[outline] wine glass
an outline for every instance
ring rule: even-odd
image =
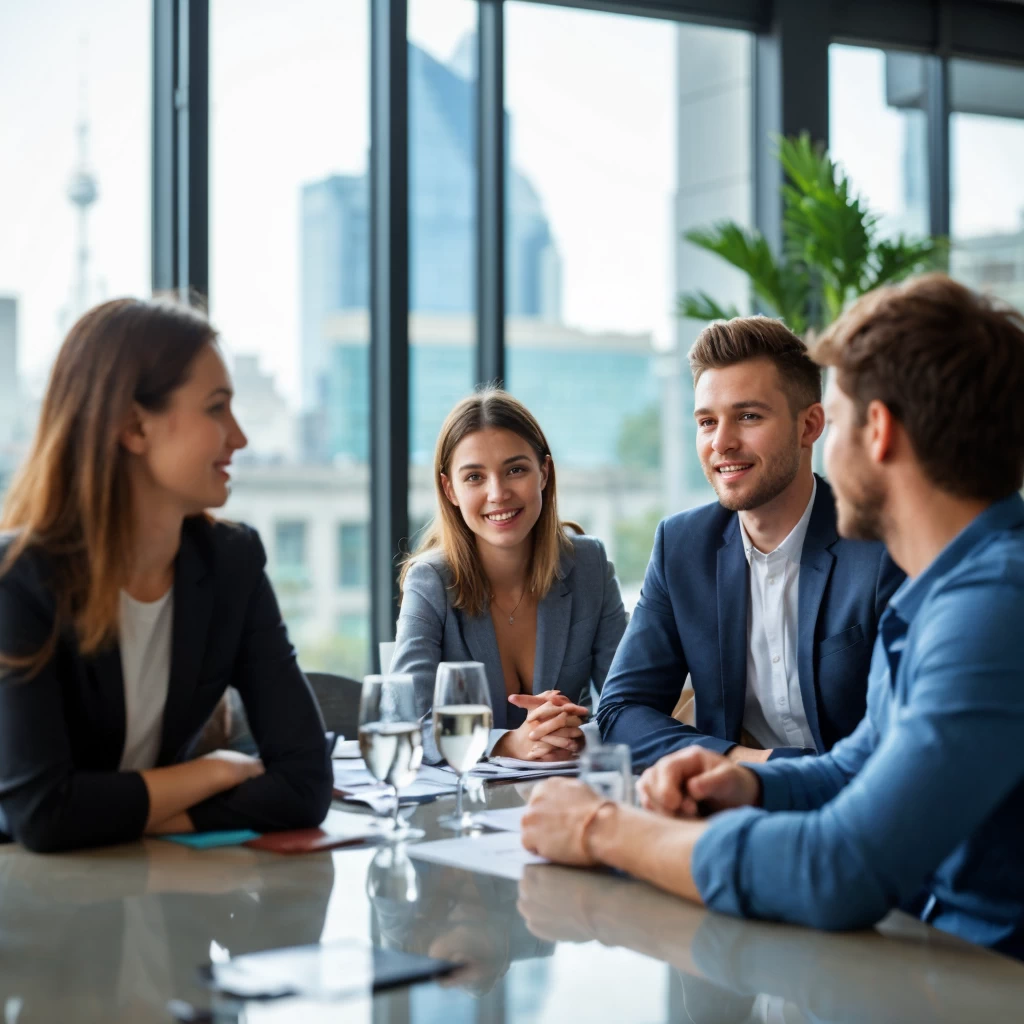
[[[493,718],[484,664],[477,662],[441,662],[437,671],[432,713],[434,738],[438,751],[458,777],[455,813],[437,819],[440,826],[450,829],[461,830],[476,824],[474,817],[463,810],[464,778],[486,751]]]
[[[415,712],[414,681],[410,674],[366,675],[362,689],[359,714],[358,742],[366,767],[372,776],[391,787],[395,796],[392,829],[381,836],[389,843],[424,837],[423,830],[410,828],[399,816],[399,790],[415,780],[422,758],[422,732]]]

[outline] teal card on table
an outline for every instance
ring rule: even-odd
[[[207,849],[224,846],[239,845],[260,837],[260,833],[249,830],[230,830],[196,833],[170,834],[160,837],[166,840],[197,849]]]

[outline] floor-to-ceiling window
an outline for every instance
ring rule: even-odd
[[[950,124],[951,184],[951,272],[965,283],[999,297],[1024,310],[1024,173],[1024,69],[954,59],[950,64],[949,77],[952,112]]]
[[[133,0],[97,0],[87,5],[70,0],[51,0],[44,4],[0,4],[0,496],[29,444],[50,366],[63,337],[80,314],[101,300],[122,296],[148,296],[150,289],[151,5]]]
[[[369,516],[369,330],[368,183],[369,28],[367,4],[307,0],[285,5],[266,0],[211,0],[210,9],[210,310],[234,369],[237,414],[249,437],[249,447],[235,458],[238,466],[227,514],[257,527],[267,549],[270,575],[303,668],[361,675],[369,666],[367,546],[351,540],[364,535]]]
[[[450,408],[473,388],[476,333],[476,245],[477,157],[476,153],[477,5],[473,0],[410,0],[408,15],[409,137],[409,318],[410,471],[409,482],[410,546],[415,546],[419,529],[434,514],[436,505],[431,467],[438,432]]]
[[[628,605],[637,599],[658,518],[709,497],[693,448],[690,381],[684,355],[700,324],[680,322],[674,316],[677,292],[698,286],[717,291],[722,300],[748,305],[743,282],[682,239],[682,231],[726,216],[750,223],[750,36],[746,33],[626,16],[568,10],[514,1],[505,6],[506,88],[508,123],[506,323],[508,388],[532,409],[546,432],[558,469],[560,512],[603,540],[616,564]]]
[[[832,44],[829,54],[829,152],[852,181],[855,189],[878,219],[877,230],[883,236],[911,235],[919,237],[929,232],[929,188],[927,168],[927,118],[923,107],[925,92],[925,58],[917,54],[889,53],[876,49]]]

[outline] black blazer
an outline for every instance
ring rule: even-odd
[[[197,831],[246,828],[262,831],[316,826],[323,820],[331,801],[331,767],[318,706],[298,665],[265,570],[266,556],[257,534],[248,527],[193,518],[186,521],[175,566],[171,666],[157,767],[186,761],[196,739],[228,684],[239,690],[266,773],[196,805],[188,812]],[[119,648],[115,646],[91,658],[81,655],[73,629],[63,629],[53,657],[41,672],[29,680],[16,671],[0,677],[0,828],[32,850],[50,851],[131,841],[141,836],[149,813],[148,791],[140,773],[118,771],[125,738],[125,707]],[[50,635],[56,608],[45,554],[30,549],[0,579],[0,651],[19,655],[37,650]],[[0,563],[13,537],[0,537]]]

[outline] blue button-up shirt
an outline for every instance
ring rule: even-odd
[[[752,766],[763,782],[763,809],[745,808],[716,815],[694,849],[691,872],[708,907],[734,915],[787,921],[830,929],[870,927],[895,906],[922,908],[930,923],[970,940],[1020,954],[1024,947],[1024,501],[1016,494],[991,506],[966,527],[917,578],[903,583],[880,621],[870,672],[866,715],[854,733],[826,755]]]

